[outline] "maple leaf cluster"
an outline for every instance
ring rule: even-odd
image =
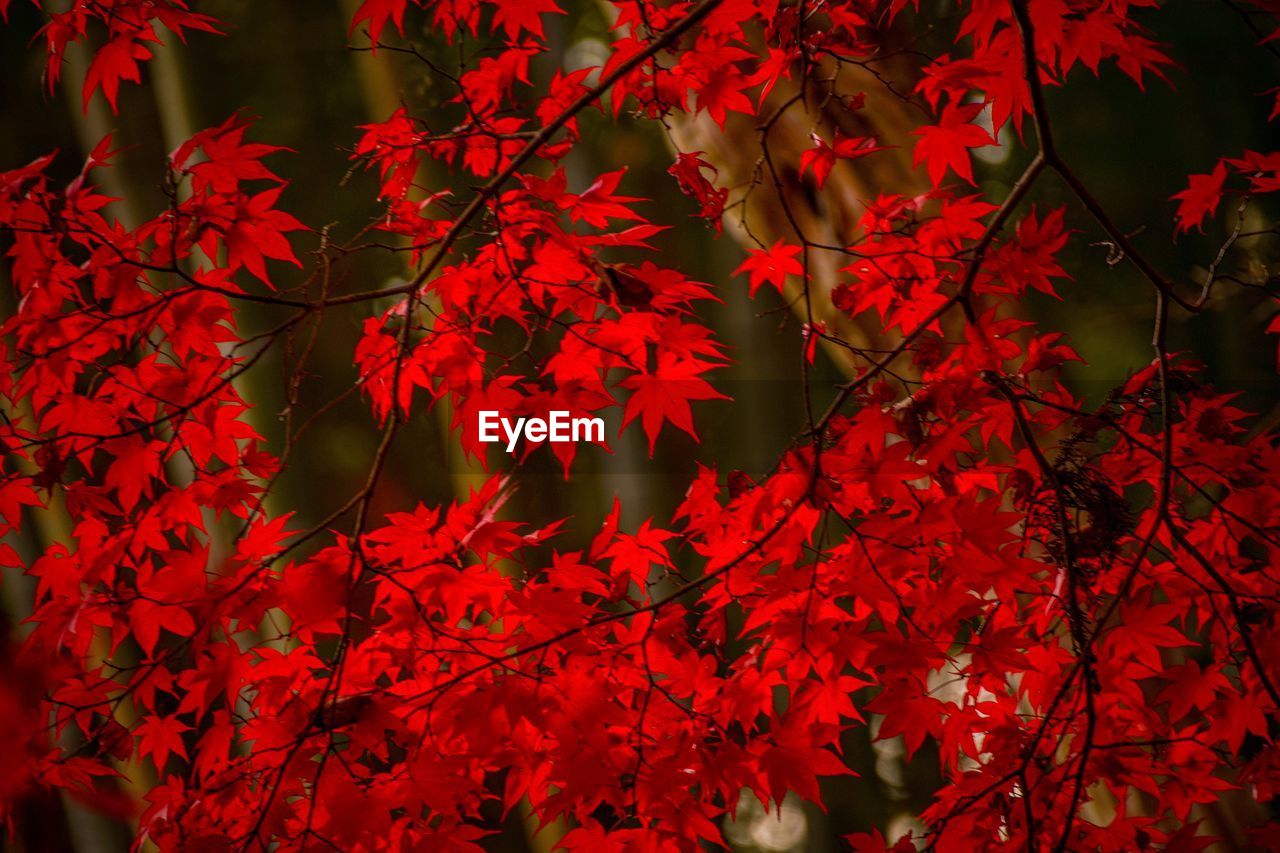
[[[365,0],[354,13],[351,34],[384,51],[421,24],[447,43],[468,45],[437,114],[401,109],[353,132],[355,160],[379,180],[374,229],[406,242],[415,270],[407,280],[370,290],[331,289],[327,271],[339,255],[324,236],[309,274],[297,254],[317,236],[284,207],[289,189],[270,164],[289,153],[251,138],[252,119],[238,113],[175,149],[162,176],[170,204],[134,228],[117,221],[93,174],[112,165],[108,138],[65,185],[50,155],[0,175],[0,235],[17,304],[2,326],[0,534],[19,536],[34,516],[65,512],[69,530],[30,559],[4,543],[0,563],[36,579],[30,634],[6,659],[0,713],[13,767],[0,772],[0,817],[33,785],[95,797],[120,774],[154,773],[136,833],[164,849],[479,849],[510,811],[525,807],[569,849],[678,850],[716,844],[746,791],[775,808],[791,793],[820,806],[823,778],[852,774],[843,736],[878,717],[878,737],[937,751],[943,781],[920,818],[932,848],[965,849],[1194,849],[1212,835],[1202,808],[1238,794],[1267,804],[1280,792],[1280,576],[1280,456],[1274,435],[1167,344],[1169,323],[1214,307],[1215,278],[1193,288],[1157,270],[1108,215],[1057,143],[1045,89],[1114,66],[1140,87],[1176,64],[1142,24],[1151,0],[967,0],[956,4],[954,50],[923,62],[912,97],[923,122],[903,140],[851,135],[808,119],[809,98],[765,105],[778,83],[877,57],[884,27],[926,27],[928,11],[907,0],[847,0],[812,6],[767,0],[617,1],[610,54],[601,67],[559,72],[537,87],[529,67],[549,51],[545,17],[567,11],[554,0]],[[699,464],[673,517],[625,530],[617,503],[598,528],[512,519],[504,507],[529,456],[550,453],[569,476],[577,447],[536,443],[454,503],[371,510],[389,448],[407,424],[445,405],[461,449],[483,460],[477,412],[607,414],[655,445],[673,430],[697,437],[697,415],[729,357],[703,313],[734,286],[761,300],[803,296],[805,365],[820,341],[856,352],[856,369],[767,471],[750,476]],[[929,189],[868,197],[832,292],[816,289],[815,257],[834,250],[801,232],[753,244],[730,282],[697,282],[651,242],[683,217],[662,222],[622,169],[583,176],[567,164],[588,122],[748,119],[767,128],[783,113],[813,125],[792,177],[821,191],[834,175],[907,146]],[[365,488],[312,528],[265,502],[288,454],[256,431],[240,378],[325,314],[342,314],[362,331],[351,357],[379,439]],[[1029,296],[1067,298],[1075,287],[1062,258],[1089,213],[1153,294],[1153,359],[1092,404],[1073,391],[1062,370],[1084,360],[1062,332],[1027,320]],[[138,80],[157,29],[218,31],[217,22],[175,0],[75,0],[43,29],[52,85],[71,42],[97,44],[83,87],[116,105],[120,82]],[[1163,209],[1165,233],[1202,232],[1229,192],[1252,198],[1280,192],[1280,153],[1228,153]],[[669,171],[693,215],[715,225],[739,215],[710,153],[681,151]],[[1003,141],[1026,154],[1026,167],[1002,198],[978,190],[970,151]],[[841,339],[821,316],[871,322],[888,344],[869,351]],[[466,199],[418,182],[429,161],[477,185]],[[236,320],[244,304],[272,306],[284,319],[263,334],[243,335]],[[1030,204],[1035,186],[1056,174],[1069,202]],[[915,848],[875,832],[846,839],[856,849]]]

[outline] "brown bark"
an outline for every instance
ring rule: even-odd
[[[794,245],[807,242],[812,285],[807,306],[800,281],[790,280],[785,296],[800,319],[826,322],[828,333],[857,348],[876,349],[894,342],[880,333],[874,318],[850,318],[833,308],[831,296],[853,256],[828,247],[848,247],[858,239],[858,225],[867,201],[890,192],[911,198],[930,189],[926,178],[911,167],[912,130],[927,117],[921,106],[907,98],[914,72],[910,62],[900,55],[881,62],[857,64],[828,57],[812,62],[802,88],[798,68],[792,80],[781,80],[770,94],[761,112],[768,120],[759,127],[750,117],[731,113],[723,130],[704,112],[696,116],[682,116],[671,123],[671,141],[679,151],[699,151],[718,170],[717,185],[730,191],[724,220],[734,237],[747,247],[769,246],[781,237]],[[847,136],[872,136],[892,149],[859,159],[838,161],[821,190],[811,173],[800,175],[800,155],[814,147],[813,132],[831,141],[836,130]],[[843,371],[852,375],[861,361],[848,349],[824,340],[827,351]],[[860,109],[849,106],[865,98]]]

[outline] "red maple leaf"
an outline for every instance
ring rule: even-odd
[[[367,21],[369,38],[375,51],[380,41],[381,33],[389,22],[394,24],[398,32],[403,35],[403,19],[409,0],[364,0],[353,15],[348,31],[348,35],[355,32],[361,22]]]
[[[494,22],[502,26],[507,37],[513,39],[517,38],[523,30],[540,39],[544,34],[541,16],[549,13],[566,14],[565,10],[560,8],[555,0],[493,0],[494,11]]]
[[[1177,193],[1171,197],[1180,201],[1176,215],[1178,233],[1184,233],[1194,227],[1203,234],[1204,219],[1215,212],[1221,201],[1225,182],[1228,175],[1227,167],[1225,161],[1219,161],[1211,173],[1190,175],[1188,188]]]
[[[974,183],[969,149],[998,144],[997,140],[984,128],[971,122],[984,109],[982,104],[953,104],[946,107],[938,124],[924,126],[912,132],[921,138],[914,148],[914,166],[925,164],[931,183],[939,187],[948,169],[969,183]]]
[[[117,112],[117,99],[121,81],[140,82],[141,72],[138,63],[150,59],[152,55],[150,49],[131,33],[113,38],[97,51],[86,74],[82,92],[83,107],[87,112],[89,103],[95,91],[101,88],[113,112]],[[159,44],[159,39],[152,33],[142,38]]]
[[[781,294],[784,290],[787,275],[803,275],[804,267],[797,257],[802,252],[801,247],[788,244],[780,237],[769,249],[755,248],[749,250],[747,259],[734,271],[733,275],[739,275],[746,271],[750,275],[749,294],[754,297],[760,286],[765,283],[772,284]]]
[[[648,439],[651,456],[662,427],[668,421],[697,440],[689,402],[695,400],[728,399],[713,388],[702,376],[711,365],[695,359],[682,359],[664,352],[659,357],[656,369],[652,372],[637,373],[622,381],[621,385],[634,391],[627,400],[623,416],[623,428],[639,416]]]
[[[884,150],[889,146],[875,145],[875,137],[853,137],[845,136],[837,130],[835,143],[829,145],[824,138],[815,132],[810,134],[815,146],[800,154],[800,170],[802,174],[812,169],[817,187],[823,189],[831,172],[838,159],[854,160]]]
[[[188,756],[182,734],[192,729],[174,715],[165,717],[152,716],[143,720],[133,732],[139,738],[138,749],[140,754],[150,756],[158,771],[163,772],[170,755],[174,754],[184,759]]]

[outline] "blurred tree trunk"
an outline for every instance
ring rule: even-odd
[[[801,324],[812,322],[849,346],[822,339],[822,348],[840,373],[850,378],[866,368],[875,355],[859,357],[854,350],[884,350],[897,342],[881,332],[877,317],[852,318],[834,308],[832,296],[853,256],[838,250],[856,243],[865,204],[881,195],[896,194],[911,199],[931,189],[925,176],[911,167],[912,132],[927,115],[902,93],[913,91],[915,71],[902,56],[874,65],[855,65],[828,58],[776,84],[760,113],[770,119],[760,126],[750,117],[730,112],[722,130],[706,112],[680,115],[668,124],[671,144],[680,152],[699,152],[717,170],[716,185],[729,191],[724,220],[730,234],[746,248],[767,247],[782,239],[793,245],[805,245],[811,282],[808,299],[800,281],[790,278],[782,297]],[[904,786],[897,800],[882,795],[869,802],[847,786],[831,786],[825,801],[835,815],[807,806],[808,851],[825,850],[838,843],[836,823],[848,824],[852,818],[861,825],[886,825],[895,814],[911,814],[915,805],[928,800],[936,783],[936,774],[911,772],[896,755],[893,779],[880,780],[886,791],[892,781]],[[815,146],[815,132],[831,143],[836,135],[876,138],[877,145],[895,146],[865,158],[838,161],[820,190],[813,175],[801,173],[801,155]],[[732,324],[741,331],[734,345],[747,353],[767,347],[760,324]],[[865,766],[858,767],[863,779],[877,779],[877,764],[867,749]],[[906,359],[895,372],[914,377]],[[795,335],[795,349],[805,346],[802,337]],[[786,436],[777,436],[776,447],[785,444]]]
[[[376,122],[383,121],[401,105],[405,86],[395,62],[396,55],[392,52],[353,51],[352,55],[368,120]],[[455,497],[460,501],[465,501],[473,490],[479,490],[490,476],[478,462],[468,459],[451,428],[452,410],[447,400],[443,400],[434,407],[437,428],[443,442],[448,475]],[[550,853],[563,835],[563,828],[557,823],[540,829],[527,800],[518,805],[519,823],[508,821],[501,841],[504,850],[522,848],[537,853]],[[420,200],[423,196],[420,187],[431,183],[430,166],[424,164],[409,195]],[[351,20],[361,4],[360,0],[339,0],[344,20]],[[414,269],[405,268],[406,277],[413,275]],[[405,245],[407,238],[398,238],[396,242]]]
[[[102,95],[94,97],[87,105],[82,104],[79,83],[85,79],[91,58],[90,47],[82,42],[72,42],[66,48],[64,73],[66,82],[60,88],[84,158],[107,133],[113,133],[115,122]],[[126,824],[92,810],[84,804],[65,795],[61,796],[66,822],[65,835],[69,840],[69,849],[85,853],[107,853],[127,849]],[[127,228],[135,228],[142,218],[133,200],[137,198],[135,183],[125,167],[99,170],[94,177],[105,193],[117,199],[105,212],[119,220]],[[59,542],[71,545],[71,531],[76,520],[68,514],[59,494],[55,491],[50,494],[49,511],[35,514],[37,550],[41,552]],[[140,765],[131,762],[117,764],[123,778],[110,784],[119,786],[132,802],[135,810],[140,812],[145,805],[143,796],[154,781]],[[107,658],[107,642],[97,639],[91,648],[91,654],[100,659]],[[61,837],[64,833],[49,829],[52,837]],[[128,714],[123,703],[117,714]],[[30,598],[23,604],[29,609],[33,603]]]
[[[807,78],[780,79],[760,113],[775,120],[762,128],[749,117],[731,112],[722,131],[705,111],[693,117],[682,115],[670,124],[672,142],[681,152],[699,151],[719,171],[715,183],[730,191],[725,221],[734,237],[746,247],[770,246],[779,238],[800,246],[803,238],[813,245],[844,248],[855,242],[865,203],[884,193],[913,198],[931,188],[922,173],[911,169],[911,132],[925,116],[920,107],[899,93],[913,90],[913,67],[900,56],[870,67],[826,59],[811,64]],[[825,323],[828,333],[857,348],[878,349],[894,343],[879,332],[875,318],[851,318],[833,308],[831,296],[840,281],[840,269],[853,261],[850,255],[834,249],[809,248],[809,266],[813,284],[808,307],[800,283],[791,279],[784,297],[803,323],[812,309],[814,321]],[[830,142],[836,130],[847,136],[874,136],[878,144],[897,147],[861,159],[837,161],[824,187],[819,190],[812,174],[801,174],[800,155],[814,147],[813,133],[820,133]],[[863,366],[849,349],[824,340],[824,348],[841,371],[850,376]],[[850,109],[850,99],[865,100],[861,109]]]

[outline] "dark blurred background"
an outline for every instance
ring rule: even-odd
[[[252,137],[295,150],[271,157],[272,168],[291,181],[281,204],[317,231],[293,240],[304,266],[326,225],[336,243],[350,238],[379,215],[376,178],[350,159],[360,124],[383,119],[400,104],[426,115],[451,93],[411,56],[348,49],[348,23],[358,0],[212,0],[197,7],[222,21],[227,35],[192,34],[188,45],[169,43],[145,69],[143,84],[122,87],[118,116],[99,97],[83,112],[79,86],[88,57],[82,49],[69,53],[65,89],[49,94],[42,83],[44,52],[32,40],[43,21],[36,9],[19,0],[0,34],[0,170],[14,168],[57,148],[58,168],[70,180],[93,145],[109,131],[123,148],[113,168],[96,173],[108,194],[122,198],[110,211],[128,225],[152,217],[166,205],[162,184],[167,154],[196,130],[219,123],[241,108],[258,117]],[[620,192],[653,199],[644,209],[657,223],[677,226],[656,237],[657,260],[713,285],[722,302],[705,315],[735,363],[719,373],[720,388],[735,401],[697,407],[701,445],[669,428],[652,460],[638,429],[613,440],[614,455],[585,450],[567,482],[552,459],[536,458],[520,475],[515,516],[537,521],[574,516],[560,547],[582,545],[618,494],[627,526],[651,516],[665,524],[700,462],[759,475],[804,424],[798,375],[801,329],[778,297],[765,289],[753,303],[732,273],[743,251],[728,231],[719,238],[667,173],[674,155],[658,124],[625,118],[616,125],[592,111],[583,117],[584,140],[567,162],[571,186],[583,186],[603,171],[630,169]],[[1173,239],[1171,195],[1186,187],[1186,174],[1209,171],[1219,157],[1280,142],[1267,120],[1280,61],[1261,48],[1243,19],[1215,0],[1178,0],[1145,17],[1181,66],[1168,71],[1172,85],[1148,77],[1145,93],[1112,67],[1095,79],[1080,74],[1049,94],[1060,147],[1133,240],[1173,279],[1198,282],[1234,223],[1237,203],[1230,199],[1205,234]],[[1074,207],[1067,221],[1080,232],[1063,257],[1074,280],[1061,285],[1062,301],[1038,295],[1028,303],[1029,318],[1063,332],[1089,363],[1069,371],[1077,391],[1092,402],[1150,360],[1152,304],[1149,287],[1128,264],[1110,265],[1102,231]],[[770,817],[749,801],[726,833],[742,851],[836,850],[838,835],[879,826],[896,835],[911,827],[936,781],[936,761],[926,750],[908,765],[896,740],[872,744],[873,723],[846,736],[847,755],[861,777],[828,784],[828,815],[797,803]],[[1256,293],[1224,285],[1217,292],[1217,309],[1189,321],[1180,315],[1171,331],[1171,348],[1196,352],[1214,383],[1243,393],[1241,404],[1272,425],[1277,416],[1276,339],[1261,333],[1275,309]],[[297,510],[301,527],[320,520],[362,486],[379,433],[365,401],[352,394],[319,420],[299,447],[271,501],[274,508]],[[382,511],[446,502],[478,479],[434,416],[420,413],[395,447],[374,507]],[[365,304],[327,316],[300,403],[309,413],[350,388],[356,375],[351,359],[363,320],[386,305]],[[551,52],[534,63],[535,83],[556,69],[601,64],[611,35],[601,4],[570,0],[568,16],[545,16]],[[253,424],[277,447],[282,427],[284,365],[276,349],[238,387],[254,403]],[[342,261],[335,287],[361,291],[395,283],[408,274],[404,253],[360,252]],[[129,832],[69,801],[63,805],[77,851],[125,850]],[[998,201],[1027,159],[1006,129],[1003,148],[982,150],[976,167],[982,191]],[[928,0],[919,14],[934,26],[918,47],[935,54],[948,50],[953,29],[951,4]],[[1276,260],[1274,239],[1239,240],[1223,267],[1256,273]],[[269,307],[239,305],[242,336],[268,328],[280,319]],[[30,610],[21,583],[1,585],[11,633]],[[491,843],[500,849],[546,848],[549,836],[530,837],[517,825]],[[406,36],[428,52],[441,49],[442,39],[410,12]],[[1061,185],[1047,179],[1030,200],[1041,210],[1069,202]],[[430,191],[451,185],[466,194],[467,177],[427,171],[419,179]],[[1264,230],[1277,211],[1254,204],[1245,213],[1245,231]],[[842,377],[839,368],[820,353],[815,385],[828,389]],[[301,279],[302,272],[277,263],[272,269],[281,288]]]

